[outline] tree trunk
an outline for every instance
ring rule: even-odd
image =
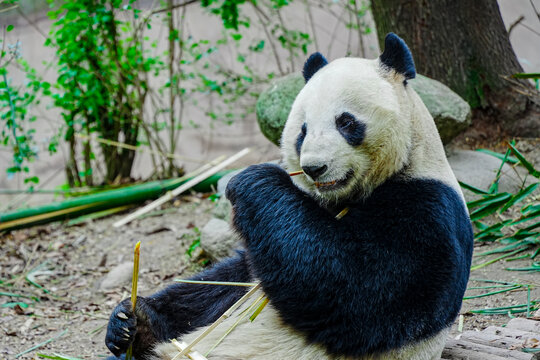
[[[515,135],[540,136],[540,114],[538,106],[528,96],[516,91],[516,87],[532,87],[529,83],[522,81],[510,81],[504,78],[523,71],[511,46],[496,0],[441,0],[437,1],[423,0],[372,0],[372,10],[376,24],[380,43],[384,45],[384,37],[389,32],[394,32],[404,39],[412,51],[418,72],[444,83],[461,96],[474,108],[478,108]]]

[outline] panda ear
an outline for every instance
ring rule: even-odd
[[[312,76],[319,70],[323,67],[329,63],[321,53],[317,52],[312,54],[305,63],[302,71],[306,84]]]
[[[408,47],[404,41],[394,33],[390,33],[386,35],[384,52],[380,56],[381,64],[400,73],[405,76],[406,79],[413,79],[416,75],[415,64],[411,53]]]

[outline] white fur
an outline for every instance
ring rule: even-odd
[[[329,356],[321,346],[306,343],[305,339],[302,335],[280,321],[278,313],[269,303],[252,323],[249,319],[249,314],[243,319],[231,333],[226,336],[224,341],[207,355],[207,360],[284,360],[288,359],[301,360],[353,360],[353,358]],[[395,350],[382,354],[362,357],[354,360],[439,360],[449,331],[445,329],[432,338]],[[193,349],[204,355],[237,320],[244,310],[263,293],[259,291],[229,318],[222,323]],[[171,344],[165,343],[155,347],[156,359],[171,360],[179,351]],[[207,328],[205,327],[183,337],[181,341],[189,343]]]

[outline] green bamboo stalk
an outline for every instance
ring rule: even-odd
[[[126,205],[140,203],[150,199],[154,199],[190,180],[191,179],[174,179],[150,182],[102,192],[85,196],[78,197],[59,202],[54,202],[46,205],[4,213],[0,215],[0,231],[10,230],[72,218],[86,214]],[[210,192],[220,178],[232,170],[223,170],[208,178],[204,181],[192,188],[192,190],[202,192]]]

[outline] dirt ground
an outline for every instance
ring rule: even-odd
[[[110,291],[103,292],[98,288],[106,274],[118,264],[131,261],[135,242],[142,241],[141,252],[139,295],[147,295],[168,284],[175,278],[192,274],[201,268],[201,264],[185,255],[187,250],[197,236],[195,228],[202,228],[210,218],[215,204],[209,200],[191,196],[157,214],[135,221],[117,230],[111,225],[123,215],[115,216],[71,227],[58,223],[15,231],[0,237],[0,359],[12,359],[18,354],[52,339],[52,341],[18,357],[22,359],[37,358],[37,353],[51,354],[56,353],[84,359],[102,358],[109,355],[104,343],[105,330],[111,310],[122,299],[128,297],[131,289],[129,283]],[[527,287],[510,292],[467,300],[463,304],[463,330],[482,329],[493,324],[500,325],[509,322],[509,315],[492,315],[472,314],[470,310],[526,304],[528,300]],[[530,285],[530,300],[540,300],[540,273],[512,272],[504,268],[531,266],[530,258],[510,262],[502,260],[472,272],[469,287],[493,285],[476,279],[495,280]],[[480,253],[501,245],[488,245],[476,244],[475,253]],[[499,288],[467,290],[466,296],[476,295]],[[18,301],[26,303],[28,307],[1,307]],[[28,274],[40,285],[41,289],[27,282]],[[474,258],[474,263],[484,262],[488,258]],[[453,336],[459,332],[457,320],[453,330]],[[5,293],[16,294],[23,297],[9,296]]]

